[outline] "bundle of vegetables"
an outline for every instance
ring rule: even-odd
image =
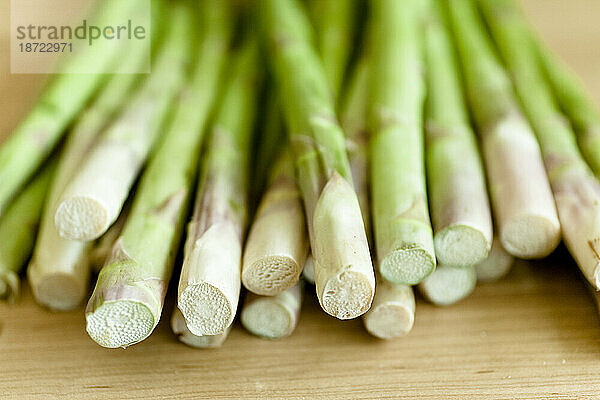
[[[111,62],[126,71],[141,64],[148,48],[126,53],[121,48],[99,46],[73,58],[72,63],[84,63],[93,56],[98,74],[60,75],[45,88],[40,100],[0,148],[0,297],[13,301],[19,296],[19,273],[30,257],[27,275],[35,300],[53,311],[77,308],[88,294],[90,276],[98,272],[85,312],[87,334],[102,347],[127,347],[148,338],[159,322],[170,282],[178,282],[176,306],[171,315],[171,328],[182,342],[197,348],[218,347],[225,341],[241,303],[240,321],[249,332],[272,340],[292,334],[300,319],[302,300],[312,290],[325,313],[344,320],[361,316],[367,332],[384,340],[408,334],[415,321],[414,285],[430,303],[447,306],[467,297],[479,282],[495,281],[508,273],[514,258],[542,258],[552,252],[562,237],[591,287],[600,290],[600,214],[599,155],[600,115],[576,78],[541,44],[512,0],[370,0],[366,5],[356,0],[310,0],[306,6],[299,0],[255,0],[240,8],[226,2],[153,1],[153,22],[152,71],[149,75],[99,74]],[[112,0],[104,3],[99,19],[139,12],[136,7]]]

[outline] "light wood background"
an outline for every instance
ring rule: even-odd
[[[508,278],[500,282],[479,286],[471,297],[459,304],[445,308],[434,307],[419,299],[415,327],[408,337],[388,342],[373,339],[363,331],[360,320],[342,322],[324,315],[313,298],[306,299],[298,330],[290,337],[279,341],[266,341],[250,336],[237,325],[221,350],[194,350],[178,343],[172,335],[167,323],[173,304],[172,295],[168,298],[163,319],[154,334],[144,342],[125,350],[107,350],[99,347],[85,335],[83,310],[66,313],[51,313],[36,306],[25,283],[23,300],[12,308],[0,303],[0,399],[129,399],[172,398],[195,399],[285,398],[304,399],[329,398],[378,399],[383,398],[420,399],[600,399],[600,324],[596,310],[565,250],[561,249],[548,260],[534,263],[518,262]],[[596,100],[600,98],[600,2],[596,0],[525,0],[524,5],[533,22],[552,46],[583,78]],[[8,0],[0,1],[0,136],[7,136],[33,100],[42,79],[39,75],[9,75],[8,38]]]

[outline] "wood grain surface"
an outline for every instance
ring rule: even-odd
[[[25,282],[23,299],[14,306],[0,305],[0,399],[6,399],[242,399],[334,399],[341,398],[366,399],[600,399],[600,324],[594,304],[580,280],[574,264],[562,246],[551,258],[536,263],[519,261],[508,277],[500,282],[478,286],[473,295],[459,304],[445,308],[434,307],[419,299],[414,330],[407,337],[389,342],[373,339],[363,331],[360,320],[341,322],[325,315],[311,296],[306,300],[298,328],[291,337],[277,341],[260,340],[248,334],[237,325],[222,348],[213,350],[191,349],[177,342],[167,324],[173,305],[173,287],[168,297],[164,317],[154,334],[144,342],[125,350],[108,350],[99,347],[85,335],[83,309],[67,313],[52,313],[35,305]],[[596,100],[600,99],[600,5],[597,0],[525,0],[525,7],[533,22],[550,44],[583,78]],[[9,75],[8,32],[8,0],[0,1],[0,135],[7,136],[31,103],[43,80],[42,75]]]

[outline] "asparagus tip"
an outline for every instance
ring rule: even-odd
[[[560,241],[560,227],[552,220],[542,215],[529,215],[516,216],[509,221],[502,228],[500,239],[503,246],[509,253],[516,257],[526,259],[546,257],[557,247]]]
[[[82,240],[87,241],[92,240],[98,237],[106,230],[108,223],[108,218],[106,208],[95,199],[85,196],[74,196],[61,202],[56,211],[55,218],[55,225],[61,237],[71,240]]]
[[[380,272],[383,277],[389,281],[400,284],[409,284],[413,285],[419,283],[433,272],[435,268],[435,262],[430,253],[426,250],[420,247],[406,247],[391,252],[380,262]]]
[[[372,280],[367,276],[362,273],[353,271],[343,271],[335,276],[326,283],[323,292],[323,297],[319,299],[322,307],[327,313],[339,319],[353,319],[363,314],[369,310],[373,299],[373,287]]]
[[[104,302],[92,312],[86,315],[86,330],[91,338],[100,345],[107,348],[124,348],[130,345],[140,342],[150,335],[154,326],[154,318],[150,309],[145,305],[137,301],[129,300],[120,300]]]
[[[410,332],[414,323],[414,308],[409,308],[406,304],[398,303],[385,303],[372,308],[363,318],[363,322],[367,331],[372,335],[381,339],[389,339],[404,336]]]
[[[438,232],[434,237],[435,253],[438,260],[441,264],[453,267],[467,267],[475,265],[485,260],[488,255],[490,248],[490,244],[481,231],[470,226],[464,225],[452,225]]]
[[[231,305],[226,295],[217,287],[206,282],[189,285],[180,293],[178,301],[178,307],[184,316],[187,323],[187,326],[191,333],[197,336],[216,335],[223,333],[233,320],[235,305]]]
[[[267,256],[258,260],[249,268],[243,269],[242,276],[242,281],[245,287],[252,292],[260,295],[271,296],[275,295],[293,286],[298,281],[301,268],[293,258],[284,256]]]

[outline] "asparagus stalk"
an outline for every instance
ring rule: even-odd
[[[485,260],[490,250],[492,241],[492,223],[483,169],[474,133],[471,129],[466,107],[464,100],[452,43],[439,14],[439,8],[431,7],[426,26],[425,45],[426,52],[428,93],[426,105],[426,156],[431,214],[434,228],[434,239],[435,253],[439,263],[452,267],[471,267]]]
[[[490,282],[498,280],[508,274],[514,262],[514,258],[503,248],[498,237],[496,235],[493,240],[490,252],[487,258],[483,261],[476,265],[477,278],[478,282]]]
[[[105,80],[106,75],[102,73],[110,64],[115,62],[120,49],[109,41],[101,41],[93,46],[85,47],[76,55],[70,57],[63,67],[65,71],[71,70],[85,70],[91,72],[86,74],[60,74],[46,87],[39,100],[29,113],[0,148],[0,215],[22,187],[49,155],[69,126]],[[120,17],[133,15],[140,6],[140,1],[130,1],[110,0],[105,2],[97,18],[99,25],[104,26]]]
[[[242,276],[242,282],[247,289],[257,294],[272,296],[282,292],[293,286],[298,282],[308,251],[308,241],[300,194],[296,186],[293,164],[289,151],[284,151],[273,170],[269,186],[260,204],[249,234],[243,257]]]
[[[326,76],[331,88],[334,98],[338,98],[349,59],[351,55],[354,35],[354,28],[357,12],[358,1],[353,0],[309,0],[309,12],[316,31],[317,43],[317,49],[322,60]]]
[[[115,243],[120,236],[122,232],[129,213],[129,207],[126,205],[116,221],[107,231],[107,232],[94,243],[88,253],[87,259],[92,272],[99,273],[110,256]]]
[[[187,210],[205,126],[216,92],[220,69],[228,43],[229,31],[226,15],[226,5],[204,5],[202,16],[206,18],[202,38],[197,49],[198,59],[190,85],[183,90],[176,105],[174,117],[165,135],[142,177],[130,212],[121,235],[115,244],[111,255],[100,272],[95,288],[86,308],[86,329],[91,338],[102,346],[111,348],[124,347],[137,343],[148,337],[157,325],[161,315],[164,298],[172,270],[173,258],[179,243]],[[172,39],[190,40],[191,26],[190,9],[181,5],[176,5],[170,20],[173,28]],[[181,61],[185,61],[183,54],[174,53]],[[167,41],[168,45],[181,46]]]
[[[512,75],[522,106],[538,137],[557,207],[565,242],[586,278],[598,289],[600,288],[600,185],[583,159],[577,146],[574,133],[564,119],[553,98],[550,86],[544,80],[527,23],[515,4],[507,0],[498,0],[495,2],[481,1],[483,10],[498,48]]]
[[[522,258],[539,258],[548,255],[560,242],[560,227],[547,177],[545,173],[539,147],[534,134],[520,110],[509,78],[495,57],[493,48],[470,0],[450,0],[450,18],[464,75],[467,95],[480,136],[484,160],[486,164],[491,202],[502,245],[512,255]]]
[[[176,307],[175,307],[172,314],[171,321],[171,327],[173,332],[181,342],[191,347],[198,348],[218,348],[224,343],[230,331],[231,325],[222,333],[215,335],[195,336],[188,328],[184,317],[180,310]]]
[[[422,126],[424,91],[421,69],[420,18],[418,1],[373,0],[372,4],[371,29],[372,38],[387,38],[372,41],[371,106],[369,111],[370,129],[371,181],[375,242],[380,273],[387,280],[402,284],[415,284],[421,281],[435,269],[435,261],[432,231],[428,215],[423,158],[423,137]]]
[[[274,296],[261,296],[251,293],[247,293],[242,309],[240,317],[241,322],[245,329],[251,333],[260,337],[270,339],[279,339],[291,335],[297,325],[300,314],[302,299],[302,285],[300,280],[293,286]]]
[[[369,211],[368,184],[368,134],[367,119],[369,84],[369,69],[366,55],[362,56],[352,73],[341,109],[341,124],[346,134],[346,141],[350,166],[354,184],[357,194],[367,235],[369,236],[371,227]]]
[[[55,225],[60,235],[65,239],[88,241],[95,239],[102,235],[117,218],[136,178],[144,164],[153,146],[160,136],[171,104],[183,83],[185,76],[185,68],[189,61],[189,47],[190,35],[187,23],[173,22],[173,27],[168,30],[154,65],[152,73],[124,111],[103,134],[96,145],[62,193],[55,215]]]
[[[260,4],[262,26],[269,49],[269,59],[279,88],[289,135],[296,162],[296,175],[304,203],[315,270],[316,291],[322,308],[329,314],[341,319],[355,318],[367,311],[373,298],[375,279],[359,204],[351,182],[352,178],[345,148],[344,135],[336,119],[333,101],[322,65],[311,43],[309,24],[297,0],[262,0]]]
[[[415,301],[412,286],[395,284],[378,277],[376,294],[371,308],[363,317],[363,322],[366,329],[371,335],[383,339],[389,339],[403,336],[410,332],[414,324],[415,306]]]
[[[89,277],[89,262],[83,262],[91,246],[82,242],[69,240],[60,237],[54,225],[54,218],[61,193],[77,172],[89,153],[102,130],[124,104],[139,79],[135,74],[115,74],[110,78],[98,96],[79,118],[67,139],[63,150],[47,197],[33,254],[27,270],[28,280],[37,303],[56,310],[68,310],[77,307],[88,293]],[[125,71],[137,68],[147,55],[148,49],[137,46],[121,60],[120,68]],[[160,14],[160,2],[153,2],[153,18]],[[158,21],[152,25],[156,28]]]
[[[477,280],[476,271],[474,267],[467,267],[455,268],[446,266],[440,264],[434,272],[418,285],[419,292],[430,302],[439,306],[445,306],[453,304],[469,296],[475,288]]]
[[[184,259],[178,289],[178,307],[184,316],[191,333],[198,336],[217,335],[225,331],[232,323],[236,313],[240,292],[243,232],[246,228],[247,210],[249,153],[253,124],[255,118],[257,93],[260,85],[260,71],[258,63],[258,46],[251,38],[236,56],[229,74],[230,78],[224,90],[224,96],[216,116],[202,170],[192,219],[188,226],[188,233],[184,251]]]
[[[0,222],[0,299],[6,299],[12,302],[18,298],[20,291],[19,273],[29,257],[33,248],[46,194],[54,171],[56,162],[44,167],[43,171],[38,174],[13,201],[7,208],[5,213]]]
[[[575,74],[553,54],[538,41],[537,46],[539,55],[543,69],[557,101],[564,112],[572,122],[579,146],[584,157],[596,177],[600,177],[600,114],[594,103]]]

